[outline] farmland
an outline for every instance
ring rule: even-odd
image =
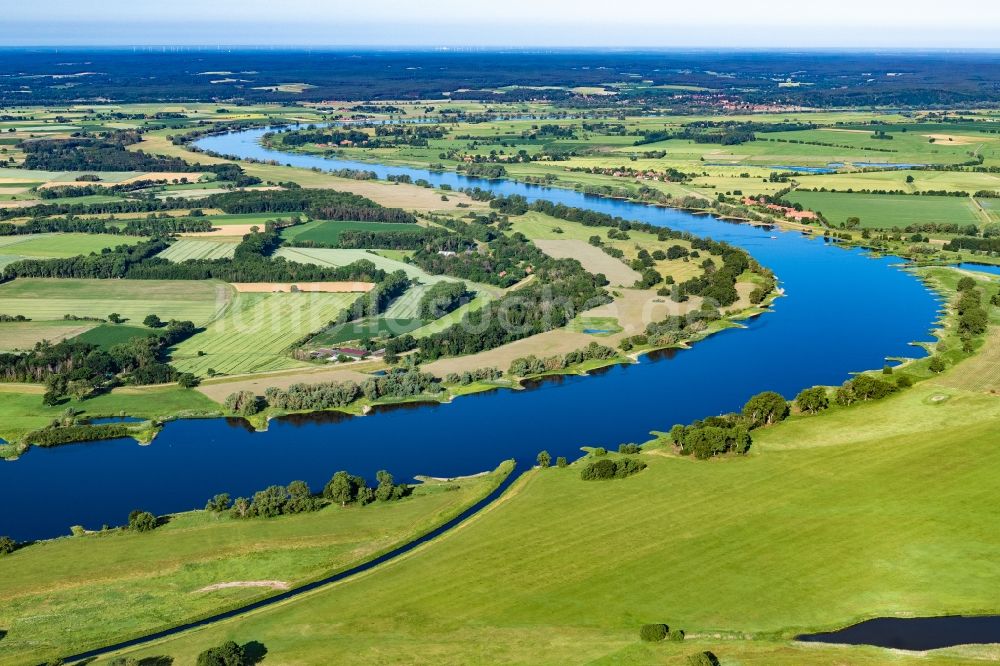
[[[139,654],[169,654],[179,659],[227,638],[260,640],[287,659],[309,662],[319,655],[351,663],[379,657],[393,662],[416,650],[442,664],[474,661],[485,643],[497,646],[492,659],[551,663],[627,655],[634,663],[662,663],[705,648],[738,663],[800,663],[809,654],[811,663],[843,663],[843,649],[814,661],[823,648],[803,648],[785,640],[802,628],[838,626],[871,615],[959,613],[994,607],[982,581],[1000,575],[981,554],[996,546],[997,523],[984,500],[1000,462],[991,438],[1000,410],[995,398],[947,389],[948,400],[928,401],[942,390],[926,386],[871,405],[800,418],[761,433],[750,458],[698,465],[669,455],[654,442],[643,457],[649,468],[624,482],[582,483],[578,468],[536,470],[516,485],[504,503],[414,556],[306,598],[147,648]],[[664,621],[689,632],[684,644],[642,645],[637,638],[639,624]],[[947,564],[956,554],[979,561],[975,577]],[[851,653],[850,663],[885,663],[887,652]],[[925,464],[944,445],[951,453],[946,467]],[[948,663],[946,654],[921,657],[920,663]],[[816,447],[809,442],[829,435],[837,444]],[[419,630],[399,631],[414,626],[407,618],[419,617]],[[364,612],[364,623],[342,621]],[[893,655],[893,663],[908,663],[903,655]]]
[[[176,241],[168,248],[162,252],[158,256],[173,262],[181,262],[191,259],[210,259],[231,258],[235,251],[235,243],[187,238],[183,238]]]
[[[96,252],[120,245],[131,245],[142,241],[141,237],[98,234],[65,233],[67,234],[34,234],[0,237],[0,255],[5,256],[13,255],[19,258],[69,257]]]
[[[400,232],[418,232],[422,228],[411,224],[390,224],[384,223],[316,220],[308,223],[287,228],[282,233],[282,237],[290,241],[303,242],[309,242],[332,245],[336,245],[341,234],[345,231]]]
[[[137,283],[121,281],[78,279],[71,280],[30,278],[17,280],[0,285],[0,312],[15,315],[20,314],[35,320],[63,320],[67,314],[79,317],[107,318],[110,313],[116,312],[129,321],[140,322],[149,314],[156,314],[162,319],[191,319],[197,326],[212,320],[218,311],[226,306],[231,293],[223,284],[210,281],[188,281],[180,289],[174,281],[144,281]]]
[[[297,585],[358,563],[429,530],[486,494],[511,468],[507,465],[492,474],[447,483],[431,481],[417,486],[413,495],[399,502],[381,502],[364,507],[330,505],[315,513],[285,516],[275,520],[241,520],[205,511],[181,513],[150,536],[123,531],[93,534],[81,539],[61,539],[42,544],[33,557],[26,552],[4,561],[5,571],[0,594],[6,600],[0,612],[0,622],[16,639],[4,641],[4,661],[53,656],[107,642],[124,633],[146,632],[273,593],[268,587],[226,586],[231,581],[276,581],[279,589]],[[28,614],[51,613],[55,619],[41,629],[29,627]]]
[[[298,367],[305,364],[286,355],[295,341],[323,328],[356,300],[357,294],[311,292],[307,293],[239,293],[223,315],[208,325],[206,330],[183,342],[174,349],[171,356],[173,364],[181,371],[203,376],[210,374],[209,369],[219,374],[240,374]]]
[[[861,227],[876,228],[900,228],[912,225],[935,223],[956,223],[962,225],[977,225],[982,222],[971,199],[966,197],[938,196],[882,195],[796,191],[787,195],[788,201],[801,204],[808,209],[820,212],[833,224],[843,223],[850,217],[858,217],[861,221]]]

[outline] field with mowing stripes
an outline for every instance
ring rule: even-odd
[[[400,296],[394,300],[386,310],[384,316],[388,318],[405,319],[416,319],[419,315],[419,305],[421,300],[430,285],[414,285]]]
[[[65,314],[81,316],[106,318],[110,313],[117,312],[132,323],[140,323],[147,314],[155,314],[165,321],[172,318],[192,321],[197,325],[203,325],[215,317],[230,299],[231,289],[223,283],[214,281],[184,281],[71,279],[73,280],[22,278],[0,285],[0,313],[25,316],[37,321],[48,320],[62,320]]]
[[[971,199],[964,197],[938,196],[881,195],[798,191],[793,191],[785,197],[789,202],[798,203],[810,210],[821,212],[831,224],[838,225],[855,216],[861,219],[861,227],[880,228],[905,227],[912,224],[935,223],[950,223],[978,225],[983,221],[978,214]]]
[[[157,256],[172,262],[181,262],[193,259],[212,259],[229,258],[234,255],[236,245],[235,243],[187,238],[181,238]]]
[[[418,279],[424,283],[431,283],[451,278],[440,276],[431,276],[418,267],[378,255],[365,250],[351,249],[300,248],[282,247],[275,254],[288,260],[306,264],[311,263],[323,266],[344,266],[362,259],[373,262],[378,268],[390,272],[397,270],[403,270],[409,277]]]
[[[424,228],[415,224],[347,221],[330,221],[316,220],[308,223],[287,228],[281,233],[284,239],[295,241],[310,241],[320,243],[335,244],[344,231],[401,232],[421,232]]]
[[[26,350],[32,348],[34,344],[43,340],[55,342],[74,337],[87,331],[94,326],[95,322],[30,321],[32,322],[8,322],[0,323],[0,351]]]
[[[62,258],[88,254],[121,245],[133,245],[145,239],[141,237],[107,234],[53,233],[51,234],[34,234],[0,237],[0,255],[14,255],[20,258]]]
[[[220,374],[238,374],[276,370],[299,367],[306,364],[284,355],[285,351],[296,341],[311,333],[322,329],[358,298],[358,294],[346,293],[314,293],[239,293],[225,314],[210,324],[205,331],[197,334],[176,347],[171,356],[173,365],[180,371],[205,376],[210,368]]]

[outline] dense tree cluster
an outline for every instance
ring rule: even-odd
[[[82,400],[97,390],[109,388],[119,383],[146,384],[164,383],[176,380],[179,374],[162,360],[167,349],[198,332],[192,322],[171,320],[162,330],[134,338],[105,350],[96,345],[69,340],[56,343],[40,342],[31,350],[22,354],[10,353],[0,354],[0,382],[44,382],[46,387],[45,404],[56,404],[63,395],[70,395]]]
[[[581,471],[581,480],[595,480],[620,479],[638,473],[647,467],[646,463],[631,457],[623,457],[618,459],[604,458],[588,463]]]
[[[230,504],[228,494],[216,495],[206,503],[206,510],[218,513],[229,511],[233,518],[268,518],[314,511],[323,507],[323,501],[314,495],[305,481],[292,481],[288,486],[273,485],[256,493],[249,499],[242,497],[237,498]]]
[[[982,304],[982,293],[976,289],[976,283],[972,278],[964,277],[958,281],[958,296],[955,307],[956,311],[959,335],[965,340],[969,340],[975,336],[981,335],[986,332],[989,322],[988,314]]]
[[[507,374],[520,377],[532,376],[559,370],[591,360],[604,360],[616,358],[619,354],[612,348],[592,342],[585,347],[569,352],[562,356],[556,355],[540,359],[533,355],[513,359]]]
[[[846,382],[835,390],[834,399],[838,405],[845,406],[864,401],[878,400],[886,397],[897,390],[897,385],[876,377],[865,374],[861,374]]]
[[[292,411],[309,410],[321,410],[344,407],[358,399],[361,394],[360,388],[357,383],[350,381],[343,382],[328,382],[313,384],[300,383],[291,385],[285,390],[271,386],[265,390],[265,398],[267,405],[275,409]]]
[[[351,503],[365,505],[375,501],[392,501],[401,499],[407,496],[412,492],[412,488],[406,484],[396,484],[392,475],[388,471],[380,470],[376,475],[377,485],[375,489],[370,488],[364,478],[352,475],[345,471],[338,471],[326,485],[323,491],[323,497],[344,506]]]
[[[182,172],[192,170],[182,158],[153,156],[140,151],[125,150],[127,146],[141,141],[141,135],[135,131],[118,131],[99,137],[77,137],[66,139],[30,139],[18,144],[25,154],[24,168],[54,171],[103,171]]]
[[[429,320],[435,320],[454,310],[469,301],[471,296],[465,283],[443,280],[432,285],[425,291],[420,300],[418,307],[418,318]]]
[[[363,196],[335,190],[306,188],[291,188],[293,189],[244,191],[213,194],[203,200],[205,207],[218,208],[229,214],[272,213],[305,213],[314,219],[401,223],[415,223],[416,219],[413,215],[398,208],[386,208]]]
[[[739,414],[731,413],[695,421],[691,425],[676,424],[670,429],[669,438],[682,454],[702,459],[727,453],[742,454],[749,450],[752,443],[750,430],[775,424],[785,419],[789,412],[787,403],[781,395],[772,391],[765,391],[750,398]]]
[[[375,400],[388,397],[409,397],[421,395],[438,393],[443,390],[433,374],[420,371],[415,368],[396,368],[388,370],[386,374],[381,376],[372,376],[366,379],[360,384],[360,388],[365,397],[370,400]]]
[[[495,367],[477,368],[478,369],[464,371],[461,373],[448,373],[445,378],[445,382],[449,384],[458,384],[464,386],[480,381],[494,381],[503,377],[503,372]]]

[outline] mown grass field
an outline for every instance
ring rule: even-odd
[[[109,324],[99,325],[74,338],[75,341],[98,345],[101,348],[106,350],[116,345],[124,343],[134,338],[156,335],[158,331],[146,327],[123,324]]]
[[[394,300],[385,311],[384,315],[389,318],[412,319],[416,319],[419,314],[419,308],[420,302],[430,285],[421,284],[412,286],[405,292]]]
[[[578,468],[537,470],[514,486],[508,498],[455,532],[375,572],[271,609],[146,648],[141,654],[168,654],[183,660],[224,639],[259,640],[283,663],[310,663],[318,659],[343,663],[432,661],[436,663],[683,663],[683,656],[709,646],[726,664],[821,663],[908,663],[908,656],[885,651],[796,645],[785,641],[802,630],[832,628],[876,615],[927,615],[998,611],[993,590],[1000,580],[1000,564],[990,554],[1000,547],[1000,516],[992,509],[1000,460],[995,434],[1000,423],[1000,402],[995,397],[923,384],[881,402],[790,421],[756,434],[752,456],[704,462],[674,457],[655,447],[642,456],[650,467],[632,478],[606,482],[581,482]],[[640,624],[661,621],[686,630],[691,638],[683,644],[643,645],[637,637]],[[980,648],[920,657],[919,663],[949,663],[950,654],[997,657],[997,650]]]
[[[211,281],[187,281],[66,279],[20,278],[0,285],[0,312],[12,315],[20,314],[35,320],[62,320],[65,314],[104,318],[115,311],[133,323],[141,322],[146,315],[155,314],[165,321],[172,318],[192,320],[196,325],[201,325],[215,317],[217,312],[227,304],[231,290],[222,283]]]
[[[100,252],[106,248],[111,248],[121,245],[133,245],[146,239],[141,237],[107,234],[53,233],[51,234],[34,234],[0,237],[0,254],[16,256],[20,258],[62,258]]]
[[[423,321],[419,319],[395,318],[386,316],[345,323],[328,329],[309,340],[309,347],[335,345],[349,341],[382,336],[389,334],[400,335],[414,331],[423,325]]]
[[[378,502],[364,507],[331,505],[315,513],[264,519],[241,520],[199,511],[175,515],[166,525],[146,535],[119,531],[47,541],[4,558],[4,575],[0,583],[0,624],[7,632],[2,660],[5,664],[32,663],[178,623],[218,609],[275,593],[259,586],[204,590],[219,583],[246,581],[277,581],[293,586],[326,575],[412,539],[453,516],[488,493],[510,470],[508,463],[490,475],[459,480],[418,485],[411,497],[395,502]]]
[[[859,217],[863,228],[899,228],[914,224],[935,223],[950,223],[980,225],[983,221],[977,213],[971,198],[944,196],[874,195],[867,194],[794,191],[785,196],[787,200],[823,214],[832,225],[839,225],[851,217]]]
[[[206,330],[184,341],[174,348],[171,355],[172,364],[180,371],[205,376],[210,368],[219,374],[240,374],[298,367],[305,364],[283,354],[298,340],[325,327],[357,299],[358,294],[340,293],[239,293],[225,314],[208,325]]]
[[[181,238],[173,243],[165,250],[161,252],[156,256],[178,263],[192,259],[211,259],[230,258],[235,254],[236,243],[188,238]]]
[[[282,238],[291,241],[306,241],[333,245],[337,243],[341,234],[346,231],[397,232],[420,232],[424,228],[414,224],[402,224],[371,222],[347,221],[330,221],[316,220],[308,223],[287,228],[282,231]]]
[[[29,391],[18,385],[0,384],[0,438],[11,442],[27,432],[50,425],[52,421],[70,407],[86,417],[114,416],[125,414],[141,418],[161,418],[188,415],[218,414],[221,410],[220,406],[197,391],[181,388],[176,385],[137,388],[125,387],[81,401],[67,399],[57,406],[49,407],[42,405],[43,387],[38,386],[36,392]]]
[[[397,270],[403,270],[409,277],[419,279],[422,283],[429,284],[446,279],[455,280],[444,276],[431,276],[418,267],[388,258],[366,250],[352,249],[307,248],[287,247],[282,247],[274,254],[299,263],[311,263],[323,266],[344,266],[362,259],[370,261],[378,268],[390,272]]]
[[[96,322],[30,321],[32,322],[0,322],[0,351],[26,350],[31,348],[38,342],[45,340],[56,342],[77,336],[95,326]]]

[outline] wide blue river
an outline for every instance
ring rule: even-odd
[[[935,295],[899,266],[899,258],[872,259],[858,249],[847,249],[793,232],[770,231],[679,211],[506,181],[487,181],[459,175],[274,152],[258,144],[263,129],[203,138],[197,146],[220,153],[316,169],[364,168],[381,175],[404,174],[457,188],[476,186],[496,192],[549,200],[688,231],[741,246],[776,273],[787,296],[777,300],[772,312],[696,344],[691,350],[666,353],[585,377],[558,378],[522,391],[504,390],[457,399],[452,404],[402,407],[359,418],[328,414],[272,422],[267,433],[253,433],[234,420],[186,420],[170,423],[149,447],[121,440],[31,450],[18,461],[0,464],[0,533],[24,540],[68,534],[71,524],[93,529],[123,523],[131,509],[140,508],[160,514],[202,507],[208,497],[220,491],[243,496],[268,485],[302,479],[318,489],[340,468],[372,478],[378,469],[387,469],[403,480],[417,475],[454,476],[490,469],[506,458],[532,464],[538,451],[574,457],[585,444],[615,448],[623,442],[648,440],[650,431],[669,429],[672,424],[738,409],[750,395],[769,388],[790,397],[805,386],[842,383],[852,372],[881,367],[887,358],[924,355],[912,342],[927,340],[941,304]]]

